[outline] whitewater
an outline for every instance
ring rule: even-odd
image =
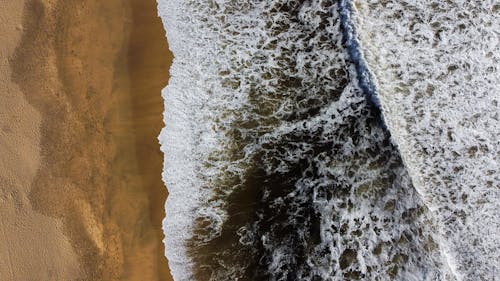
[[[159,137],[165,156],[163,178],[169,192],[164,223],[165,253],[175,280],[499,280],[500,233],[499,124],[499,5],[492,1],[439,1],[337,0],[284,1],[216,0],[207,1],[159,0],[158,7],[174,57],[169,84],[162,93],[165,100],[164,127]]]

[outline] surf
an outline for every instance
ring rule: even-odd
[[[417,192],[381,115],[375,89],[355,37],[348,1],[276,1],[213,1],[202,3],[191,1],[159,1],[159,9],[174,56],[169,86],[162,92],[165,100],[164,127],[160,137],[165,158],[163,178],[169,190],[164,225],[166,252],[174,278],[180,280],[442,280],[452,277],[440,247],[435,220]]]

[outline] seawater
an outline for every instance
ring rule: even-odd
[[[438,223],[415,188],[385,125],[377,95],[354,34],[355,28],[350,21],[352,10],[348,1],[312,0],[308,1],[278,0],[267,1],[227,0],[196,1],[160,0],[159,9],[175,59],[171,68],[171,79],[163,94],[165,101],[164,128],[159,136],[165,157],[163,178],[169,190],[164,225],[166,253],[175,280],[456,280],[442,247]]]
[[[459,280],[500,280],[500,162],[498,158],[500,154],[500,63],[500,3],[494,0],[476,1],[459,0],[447,1],[426,0],[414,1],[384,0],[352,0],[355,11],[353,18],[366,63],[373,75],[385,121],[398,148],[416,189],[438,223],[443,251],[455,277]]]

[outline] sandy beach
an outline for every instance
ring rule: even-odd
[[[34,0],[24,3],[20,1],[0,0],[0,34],[4,40],[0,47],[1,64],[0,69],[0,196],[1,205],[0,280],[171,280],[163,253],[161,222],[164,215],[163,205],[167,195],[161,179],[162,159],[156,137],[162,126],[163,107],[160,91],[168,81],[168,66],[171,60],[160,20],[156,17],[155,0],[65,1]]]

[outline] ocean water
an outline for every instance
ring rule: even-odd
[[[165,157],[163,178],[169,191],[164,222],[166,254],[175,280],[460,280],[458,258],[451,250],[450,241],[443,230],[443,218],[431,202],[408,151],[398,142],[402,139],[384,97],[391,95],[386,87],[378,94],[380,73],[371,69],[376,64],[377,46],[368,40],[378,30],[371,30],[369,22],[377,13],[357,2],[320,0],[300,1],[271,0],[267,1],[227,0],[200,1],[159,0],[159,9],[175,59],[170,70],[171,79],[163,94],[165,100],[164,127],[159,137]],[[381,9],[392,9],[385,1],[371,1]],[[366,50],[375,55],[364,60]],[[391,137],[392,129],[397,131],[396,137]]]
[[[496,1],[429,1],[357,1],[353,3],[356,8],[354,20],[368,66],[373,75],[387,125],[406,165],[415,187],[438,222],[445,254],[456,278],[460,280],[500,280],[500,169],[499,165],[500,145],[500,69],[500,3]]]

